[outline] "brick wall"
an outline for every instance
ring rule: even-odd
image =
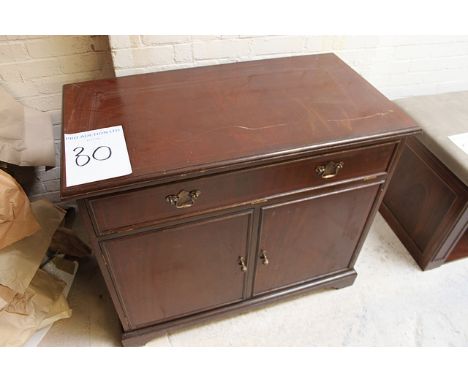
[[[56,139],[57,166],[60,146],[59,140],[61,127],[62,88],[64,84],[114,76],[109,44],[107,36],[0,36],[0,85],[25,105],[50,114],[54,125],[54,135]],[[59,179],[59,166],[46,172],[44,167],[33,169],[14,169],[15,175],[33,199],[45,197],[54,201],[58,201]]]
[[[391,98],[468,89],[468,36],[388,36],[384,37],[366,36],[116,36],[110,36],[110,47],[107,36],[0,36],[0,85],[26,105],[51,114],[56,140],[56,150],[58,156],[61,116],[62,84],[114,76],[113,60],[116,75],[121,76],[140,73],[264,58],[327,52],[333,51],[386,95]],[[26,175],[33,178],[28,184],[27,190],[32,198],[46,197],[54,201],[58,200],[59,167],[46,172],[41,167]]]
[[[197,66],[284,56],[311,54],[322,52],[334,52],[383,93],[391,99],[409,96],[463,90],[468,90],[468,36],[282,36],[110,36],[110,41],[115,70],[117,76]]]

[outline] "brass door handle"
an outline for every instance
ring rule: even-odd
[[[315,170],[318,175],[323,179],[327,179],[332,178],[338,175],[339,170],[343,168],[345,163],[341,161],[337,163],[333,162],[335,161],[331,161],[324,165],[317,166]]]
[[[242,272],[246,272],[247,271],[247,267],[245,262],[245,258],[242,256],[240,256],[239,259],[239,265],[241,266],[241,270]]]
[[[262,261],[263,265],[267,265],[269,264],[269,260],[267,256],[267,251],[262,249],[261,251],[260,258]]]
[[[176,195],[170,195],[166,196],[165,200],[169,203],[177,208],[185,208],[193,206],[194,203],[196,199],[200,196],[201,192],[202,191],[196,190],[189,191],[183,190],[182,190]]]

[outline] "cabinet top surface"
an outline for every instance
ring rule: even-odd
[[[292,153],[410,133],[418,131],[415,122],[397,106],[380,93],[334,54],[310,55],[192,68],[71,84],[64,86],[63,133],[69,134],[118,125],[123,126],[133,173],[126,176],[65,188],[65,170],[63,154],[61,192],[63,198],[79,197],[156,179],[202,171],[231,164]]]

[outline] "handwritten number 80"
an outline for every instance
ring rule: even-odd
[[[93,152],[91,156],[84,154],[82,154],[85,149],[82,147],[77,147],[73,149],[74,152],[78,151],[75,156],[75,162],[77,166],[82,167],[88,164],[92,158],[99,161],[103,161],[108,159],[112,156],[112,151],[110,147],[106,146],[98,146]]]

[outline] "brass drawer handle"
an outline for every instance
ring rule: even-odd
[[[324,165],[317,166],[315,172],[323,179],[327,179],[332,178],[338,175],[339,170],[343,168],[345,163],[341,161],[337,163],[333,162],[335,161],[331,161]]]
[[[267,251],[262,249],[261,251],[260,258],[262,260],[262,264],[264,265],[268,265],[269,264],[269,260],[267,256]]]
[[[240,256],[239,259],[239,264],[241,267],[241,271],[243,272],[247,272],[247,267],[245,262],[245,258],[242,256]]]
[[[196,190],[189,191],[183,190],[176,195],[169,195],[165,197],[166,201],[177,208],[185,208],[193,206],[194,203],[196,199],[200,196],[201,192],[202,191]]]

